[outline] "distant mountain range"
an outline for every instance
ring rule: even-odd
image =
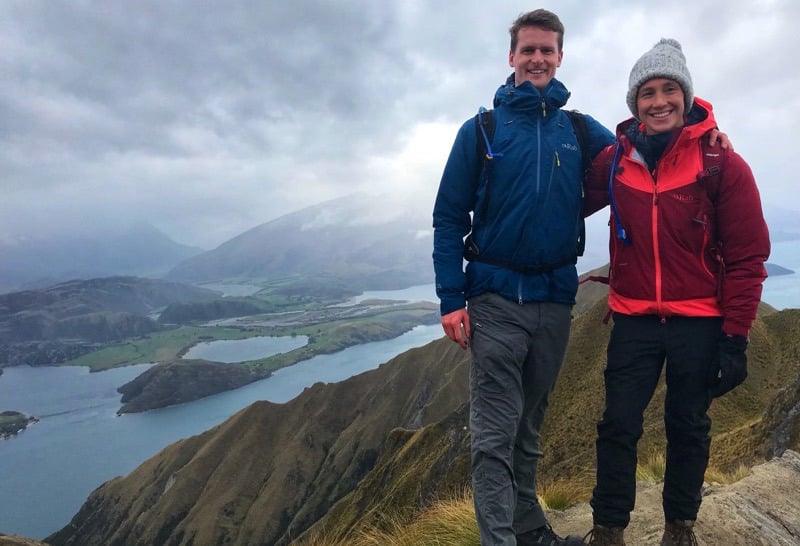
[[[184,259],[203,252],[203,249],[180,244],[149,224],[139,223],[123,229],[99,229],[95,232],[78,234],[68,233],[55,237],[30,239],[12,242],[0,242],[0,293],[32,288],[42,288],[72,279],[86,279],[119,275],[134,276],[159,277]]]
[[[394,289],[433,282],[431,210],[393,199],[356,194],[325,202],[290,213],[251,229],[208,251],[177,243],[151,225],[138,224],[122,231],[100,230],[90,235],[70,235],[0,244],[0,293],[27,288],[40,288],[68,280],[121,275],[160,278],[192,283],[274,279],[292,277],[336,279],[339,285],[360,291],[372,289]],[[590,221],[587,253],[578,264],[582,271],[598,267],[607,261],[607,212],[603,211]],[[800,213],[775,207],[764,207],[773,242],[800,240]],[[772,261],[771,274],[785,273],[780,264]]]
[[[271,279],[296,275],[311,276],[327,276],[345,280],[362,289],[391,289],[432,282],[433,276],[431,259],[432,239],[430,211],[422,211],[396,201],[362,195],[352,195],[309,207],[260,225],[226,242],[215,249],[187,259],[167,273],[167,279],[188,282],[206,282],[227,279]]]

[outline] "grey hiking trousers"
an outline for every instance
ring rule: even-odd
[[[536,468],[541,454],[539,429],[543,421],[549,398],[561,367],[567,344],[571,321],[571,305],[556,303],[531,303],[519,304],[493,293],[486,293],[469,300],[468,308],[472,330],[471,335],[470,408],[471,451],[473,494],[482,546],[512,546],[516,544],[515,533],[520,534],[545,525],[547,521],[536,495]]]

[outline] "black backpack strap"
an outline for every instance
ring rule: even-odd
[[[502,154],[495,154],[491,146],[495,131],[495,121],[493,110],[488,110],[482,107],[475,117],[476,139],[476,153],[480,162],[479,183],[485,185],[484,200],[480,212],[475,210],[475,216],[473,219],[473,226],[482,221],[485,217],[491,192],[491,180],[492,160],[496,157],[502,157]]]
[[[700,139],[703,164],[703,170],[698,174],[697,179],[700,184],[703,185],[707,193],[712,204],[716,205],[718,192],[722,170],[723,157],[725,152],[718,144],[713,148],[709,145],[707,134]]]
[[[493,111],[481,108],[475,118],[477,157],[482,158],[482,161],[491,160],[494,156],[491,146],[495,130],[495,121]]]
[[[576,110],[564,110],[570,120],[577,139],[581,155],[582,174],[581,187],[581,194],[584,195],[585,180],[585,176],[591,164],[592,158],[589,149],[588,125],[585,116],[580,112]],[[576,249],[578,256],[582,256],[585,250],[586,236],[585,220],[581,217],[579,221],[579,231]]]
[[[577,110],[564,110],[571,122],[576,136],[581,153],[581,159],[584,174],[588,170],[591,164],[592,158],[590,154],[589,147],[588,125],[584,115]]]

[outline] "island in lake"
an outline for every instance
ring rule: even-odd
[[[15,411],[2,411],[0,414],[0,438],[6,439],[11,437],[26,429],[28,425],[39,421],[37,418]]]

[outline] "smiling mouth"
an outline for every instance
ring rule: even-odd
[[[651,113],[650,112],[650,116],[653,117],[657,119],[664,119],[670,116],[673,112],[674,111],[670,110],[667,111]]]

